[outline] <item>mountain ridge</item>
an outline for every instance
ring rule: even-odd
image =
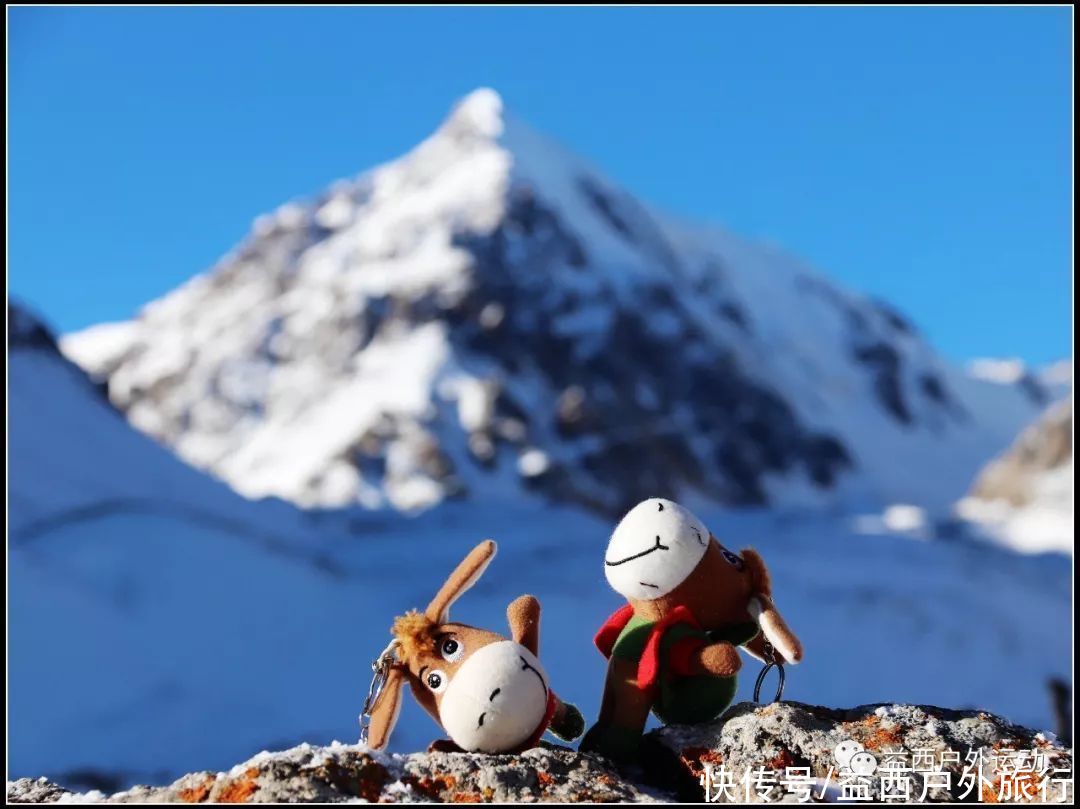
[[[64,350],[109,385],[110,398],[134,424],[249,497],[276,495],[307,507],[427,508],[449,497],[530,493],[614,514],[643,497],[660,493],[739,505],[802,504],[846,507],[913,501],[943,512],[963,492],[981,464],[1004,446],[1040,406],[1030,389],[973,380],[935,355],[905,318],[886,304],[844,291],[798,260],[715,227],[688,226],[647,207],[574,155],[509,115],[494,90],[477,90],[459,103],[436,132],[405,156],[341,183],[307,203],[290,203],[256,220],[250,236],[209,271],[145,307],[135,320],[66,337]]]

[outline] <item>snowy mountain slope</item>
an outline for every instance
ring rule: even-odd
[[[385,512],[303,513],[279,501],[247,502],[130,429],[79,372],[60,357],[40,324],[13,309],[9,312],[11,526],[9,553],[9,777],[47,775],[66,785],[114,788],[137,782],[162,781],[186,771],[226,768],[261,749],[357,738],[356,718],[370,677],[369,661],[383,648],[392,616],[425,603],[461,555],[482,537],[496,537],[501,549],[486,575],[455,608],[455,619],[501,629],[509,600],[530,591],[543,601],[541,657],[558,688],[591,718],[598,709],[605,663],[592,646],[592,632],[620,603],[603,578],[602,557],[612,523],[583,511],[524,497],[445,503],[414,518]],[[889,700],[980,707],[1043,729],[1052,722],[1045,681],[1070,674],[1070,568],[1060,555],[1019,556],[998,548],[962,543],[919,543],[890,533],[858,534],[845,520],[818,513],[719,509],[714,503],[691,502],[729,547],[757,546],[771,566],[778,601],[807,646],[807,660],[789,671],[787,697],[821,705]],[[421,709],[407,703],[392,749],[422,750],[437,732]],[[746,660],[739,698],[749,698],[757,665]]]
[[[290,555],[314,557],[315,549],[307,538],[298,540],[290,535],[301,523],[299,513],[285,502],[268,500],[258,505],[237,496],[225,486],[177,460],[168,449],[133,431],[100,388],[61,354],[50,331],[24,307],[8,303],[9,465],[13,471],[8,487],[9,534],[12,546],[30,545],[66,525],[104,521],[123,513],[144,513],[185,524],[212,526]]]
[[[287,594],[304,585],[310,594],[334,587],[341,579],[329,552],[330,545],[292,505],[279,501],[250,502],[176,458],[172,453],[132,429],[85,374],[60,354],[49,331],[25,309],[8,303],[8,542],[9,762],[14,770],[28,772],[51,761],[65,772],[87,769],[123,776],[138,765],[145,774],[172,766],[171,758],[201,751],[201,739],[219,730],[221,722],[208,709],[245,713],[252,698],[236,690],[237,678],[249,675],[245,659],[272,667],[285,650],[266,649],[268,618],[283,638],[291,630]],[[219,639],[224,624],[246,633],[238,651]],[[265,727],[256,722],[251,738],[263,738]]]
[[[1037,413],[1040,396],[1023,386],[983,383],[942,361],[904,318],[884,304],[844,291],[792,257],[718,230],[688,227],[649,209],[585,163],[507,114],[495,92],[480,89],[463,100],[434,134],[408,154],[304,203],[291,203],[257,220],[251,234],[213,269],[147,306],[134,321],[93,328],[64,340],[66,353],[108,384],[110,397],[135,425],[248,496],[276,495],[305,506],[384,505],[415,511],[447,498],[533,491],[612,513],[645,495],[695,492],[728,504],[834,504],[911,502],[943,512],[966,490],[977,469]]]
[[[17,542],[25,532],[37,533],[62,515],[89,512],[117,499],[120,492],[126,499],[147,501],[177,497],[194,509],[203,498],[212,501],[235,500],[226,489],[171,458],[168,452],[134,433],[108,401],[105,392],[89,382],[84,373],[61,356],[50,332],[26,309],[8,304],[8,330],[10,399],[10,462],[21,472],[10,481],[11,532]]]

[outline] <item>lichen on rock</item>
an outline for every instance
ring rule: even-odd
[[[603,758],[548,744],[514,756],[434,752],[403,755],[375,752],[363,745],[333,744],[323,747],[304,744],[278,753],[263,752],[223,773],[193,772],[164,787],[139,786],[107,796],[99,792],[77,794],[45,779],[8,781],[8,802],[209,803],[310,802],[451,802],[455,803],[703,801],[706,797],[724,802],[799,802],[799,790],[790,788],[793,774],[806,773],[801,784],[826,801],[842,797],[846,775],[841,775],[835,752],[841,742],[856,742],[880,769],[864,778],[868,800],[899,802],[933,801],[1030,802],[1072,802],[1072,753],[1049,735],[1022,727],[985,712],[910,705],[881,704],[838,709],[787,702],[761,706],[745,702],[732,707],[721,719],[700,725],[662,727],[646,735],[641,762],[620,770]],[[884,768],[904,760],[909,800],[899,800]],[[776,786],[761,793],[753,782],[748,793],[742,779],[748,771],[769,773]],[[949,778],[928,781],[927,770],[912,766],[917,754]],[[1010,755],[1030,753],[1041,771],[1028,773]],[[714,787],[724,770],[733,776],[731,789],[719,790]],[[971,764],[982,761],[981,774]]]
[[[1048,735],[1015,725],[1000,717],[978,710],[953,710],[929,706],[882,704],[861,706],[846,710],[788,702],[759,706],[748,702],[733,706],[720,721],[697,726],[668,726],[648,735],[648,755],[658,773],[653,777],[670,785],[683,800],[706,800],[704,774],[709,769],[710,798],[722,802],[774,802],[795,797],[782,783],[788,772],[806,773],[816,796],[825,789],[824,800],[841,795],[846,778],[834,753],[840,742],[855,741],[872,756],[879,768],[864,780],[869,801],[905,802],[889,787],[903,788],[887,769],[891,765],[906,781],[909,800],[1011,802],[1034,789],[1036,802],[1042,777],[1063,779],[1048,785],[1047,802],[1071,798],[1072,754]],[[1038,776],[1011,771],[1018,759],[1009,752],[1038,751],[1047,771]],[[774,773],[777,786],[762,797],[752,783],[748,793],[742,780],[747,772]],[[734,788],[725,790],[718,787],[720,769],[734,777]],[[927,778],[928,771],[941,771],[950,775]]]
[[[154,803],[377,802],[638,802],[655,800],[648,789],[626,781],[606,762],[566,748],[546,745],[518,755],[490,755],[459,753],[385,754],[369,750],[366,746],[335,743],[325,748],[306,744],[281,752],[260,754],[224,773],[203,772],[188,774],[166,787],[139,786],[107,797],[98,793],[76,794],[46,780],[22,779],[8,783],[8,802],[87,801],[117,803]]]

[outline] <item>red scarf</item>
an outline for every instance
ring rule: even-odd
[[[677,624],[683,623],[700,630],[700,625],[687,607],[679,605],[651,627],[649,636],[638,664],[636,683],[640,690],[647,691],[655,687],[659,676],[660,666],[660,649],[663,636],[668,629]],[[610,658],[615,642],[633,615],[633,607],[629,603],[611,615],[597,633],[593,641],[605,658]],[[671,649],[671,666],[674,673],[682,675],[690,673],[690,656],[707,643],[704,639],[690,637],[677,642]]]
[[[545,713],[538,727],[529,738],[513,751],[506,751],[508,752],[519,753],[537,746],[541,738],[549,726],[556,710],[556,698],[553,692],[549,690]]]

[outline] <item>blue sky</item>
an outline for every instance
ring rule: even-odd
[[[254,216],[406,151],[436,126],[454,100],[478,86],[494,86],[517,115],[581,153],[642,198],[677,213],[719,222],[797,253],[847,286],[885,298],[907,313],[945,355],[960,360],[983,355],[1018,356],[1039,364],[1071,354],[1071,10],[1064,8],[763,9],[355,8],[170,9],[9,9],[9,288],[34,306],[62,331],[123,317],[210,265],[244,235]]]

